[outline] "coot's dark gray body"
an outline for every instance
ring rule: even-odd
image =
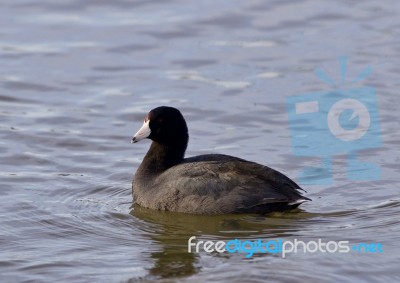
[[[133,138],[133,143],[147,137],[153,140],[152,144],[142,163],[139,167],[134,177],[132,189],[134,203],[141,206],[153,209],[199,214],[256,213],[266,213],[276,211],[282,211],[295,208],[309,199],[300,194],[301,188],[289,178],[275,170],[259,164],[231,156],[216,154],[203,155],[184,159],[184,154],[188,140],[188,136],[186,123],[181,114],[176,108],[162,106],[150,111],[143,126]]]

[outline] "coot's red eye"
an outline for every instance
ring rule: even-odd
[[[159,118],[157,120],[158,123],[162,123],[163,121],[163,119]]]

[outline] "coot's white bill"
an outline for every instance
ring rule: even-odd
[[[150,119],[145,119],[143,124],[142,126],[134,136],[132,139],[131,143],[135,143],[145,138],[149,137],[150,133],[151,135],[151,130],[149,125],[150,121]]]

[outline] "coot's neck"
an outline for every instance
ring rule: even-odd
[[[138,170],[139,175],[148,177],[151,175],[157,175],[161,173],[171,167],[183,161],[185,152],[187,145],[187,140],[179,144],[169,145],[153,141]]]

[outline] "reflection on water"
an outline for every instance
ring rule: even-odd
[[[267,217],[263,216],[249,215],[231,215],[211,216],[193,215],[178,213],[150,210],[136,205],[131,211],[131,215],[149,223],[157,225],[150,237],[152,242],[158,245],[160,250],[152,253],[151,257],[155,262],[154,267],[150,269],[150,274],[165,278],[191,275],[198,272],[201,268],[198,262],[198,256],[194,253],[188,253],[188,239],[193,236],[204,241],[211,240],[248,239],[279,237],[286,237],[291,236],[291,231],[302,228],[298,220],[305,219],[306,212],[301,217],[292,212],[271,214]]]
[[[397,91],[399,87],[397,58],[399,52],[398,3],[393,0],[382,4],[367,0],[355,5],[339,1],[323,2],[314,0],[294,1],[204,1],[200,2],[150,1],[3,1],[0,16],[0,155],[1,206],[0,211],[0,282],[51,282],[55,281],[84,282],[170,282],[174,280],[194,282],[295,282],[301,279],[308,282],[396,281],[398,277],[400,223],[398,147],[400,143]],[[295,179],[302,168],[319,164],[318,160],[296,158],[291,151],[286,100],[288,96],[309,92],[326,91],[330,88],[314,76],[314,70],[320,66],[336,79],[338,56],[349,56],[348,77],[354,77],[369,65],[375,72],[358,86],[373,86],[377,93],[383,144],[381,148],[362,152],[360,159],[380,165],[383,180],[371,182],[348,182],[346,174],[346,155],[335,156],[333,162],[334,185],[305,187],[313,201],[292,212],[263,216],[251,215],[199,216],[153,211],[131,206],[131,180],[150,143],[131,145],[130,138],[148,111],[156,106],[169,105],[180,108],[187,120],[191,134],[187,156],[215,152],[234,155],[274,167]],[[247,260],[243,254],[187,253],[187,241],[191,235],[203,240],[256,239],[316,240],[321,237],[324,241],[381,242],[384,248],[384,254],[292,254],[284,259],[276,255],[258,254]]]

